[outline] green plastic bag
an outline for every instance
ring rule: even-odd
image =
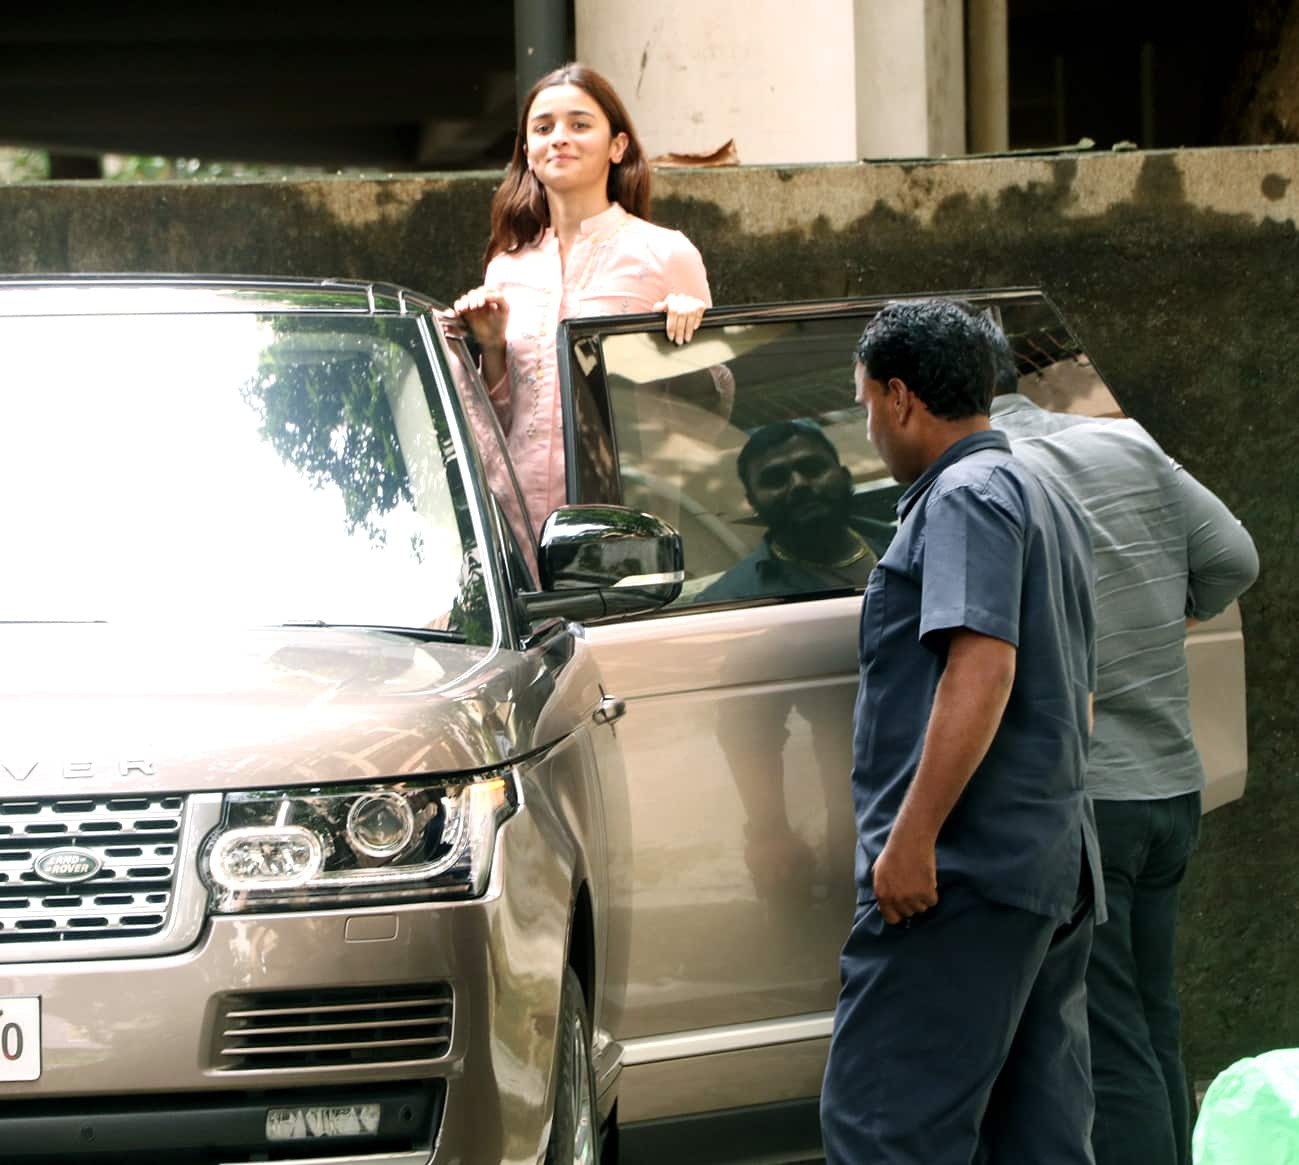
[[[1235,1062],[1215,1078],[1203,1098],[1192,1141],[1194,1165],[1299,1165],[1299,1049],[1281,1049]]]

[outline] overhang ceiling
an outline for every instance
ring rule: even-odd
[[[508,158],[515,117],[513,0],[477,0],[458,6],[435,0],[381,6],[320,0],[315,3],[232,0],[219,4],[146,0],[50,0],[45,4],[8,7],[0,23],[0,143],[74,154],[126,153],[235,161],[405,170],[499,166]]]

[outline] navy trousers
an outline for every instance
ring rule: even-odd
[[[1094,928],[1089,876],[1067,923],[989,901],[963,885],[942,888],[938,906],[904,924],[888,926],[873,901],[860,904],[841,961],[842,983],[821,1102],[823,1140],[828,1165],[1095,1165],[1090,1144],[1093,1104],[1084,977]]]
[[[1099,1165],[1190,1165],[1190,1107],[1180,1041],[1180,1014],[1174,975],[1174,941],[1180,887],[1200,829],[1201,795],[1193,793],[1163,800],[1095,802],[1110,919],[1097,929],[1086,978],[1097,1110],[1092,1142]]]

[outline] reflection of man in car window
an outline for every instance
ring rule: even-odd
[[[891,525],[852,515],[852,476],[823,430],[813,422],[799,419],[768,424],[754,431],[738,455],[737,471],[750,504],[767,529],[761,545],[700,594],[701,603],[765,595],[805,593],[861,587],[892,536]]]

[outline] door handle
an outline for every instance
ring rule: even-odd
[[[612,724],[626,713],[626,704],[624,700],[616,697],[604,696],[597,708],[592,715],[594,722],[601,725]]]

